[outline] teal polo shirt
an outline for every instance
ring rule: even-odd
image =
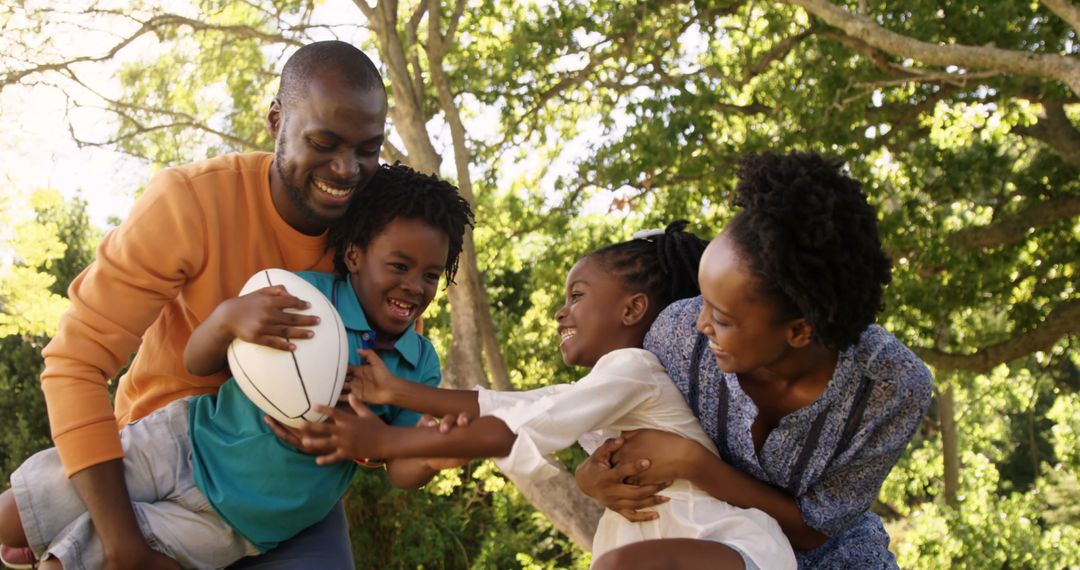
[[[216,395],[196,396],[190,401],[189,424],[194,482],[220,516],[261,551],[269,550],[325,517],[347,489],[358,468],[352,461],[325,466],[316,465],[314,456],[302,453],[277,438],[263,422],[264,413],[244,396],[235,380],[229,378]],[[410,327],[390,349],[377,351],[391,372],[402,378],[437,387],[442,379],[439,357],[430,342]],[[333,301],[343,321],[348,337],[350,366],[360,364],[360,358],[356,351],[361,345],[361,334],[371,332],[366,316],[348,281],[332,274],[305,272],[297,274],[312,284]],[[391,406],[370,407],[383,421],[396,426],[414,426],[421,414]]]

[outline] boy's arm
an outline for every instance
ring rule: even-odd
[[[228,346],[235,338],[281,350],[292,351],[296,346],[287,339],[294,338],[310,338],[313,334],[311,329],[301,328],[318,324],[318,317],[287,312],[286,309],[304,310],[310,306],[307,302],[290,295],[283,286],[277,285],[260,289],[249,294],[226,300],[217,306],[208,318],[194,330],[185,348],[184,365],[190,373],[201,376],[214,374],[226,366]]]
[[[421,413],[431,414],[435,416],[445,416],[463,413],[471,417],[479,416],[478,397],[476,391],[437,388],[397,377],[390,372],[374,350],[359,349],[358,353],[362,356],[366,364],[350,367],[349,373],[353,380],[352,391],[364,402],[375,404],[387,404]]]

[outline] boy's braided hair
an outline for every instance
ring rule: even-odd
[[[448,236],[449,246],[445,272],[448,285],[454,283],[466,227],[474,227],[474,217],[468,202],[460,195],[454,185],[433,175],[423,174],[399,163],[392,165],[382,164],[367,185],[354,196],[344,217],[329,230],[327,246],[334,249],[335,270],[342,275],[349,274],[343,258],[348,245],[355,245],[364,250],[393,220],[400,218],[420,220],[442,231]]]
[[[891,264],[880,243],[875,209],[869,205],[859,183],[843,173],[840,162],[811,153],[778,154],[767,152],[746,158],[740,167],[735,205],[744,207],[725,228],[741,258],[748,263],[757,283],[758,291],[777,304],[780,320],[803,316],[813,327],[815,339],[830,348],[840,350],[854,344],[882,307],[883,286],[890,281]]]
[[[606,246],[585,256],[599,262],[620,280],[623,285],[631,290],[638,290],[647,294],[657,314],[673,301],[699,295],[697,277],[699,261],[708,243],[694,234],[683,230],[690,222],[679,220],[669,223],[665,231]]]

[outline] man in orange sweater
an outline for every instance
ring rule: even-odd
[[[302,47],[284,66],[279,93],[268,110],[267,125],[276,142],[275,153],[231,154],[159,172],[124,222],[104,238],[95,260],[70,286],[71,309],[62,317],[57,335],[44,351],[45,365],[42,380],[54,441],[68,474],[87,507],[111,564],[116,568],[176,568],[175,562],[152,550],[142,537],[124,484],[118,428],[180,397],[215,392],[227,376],[195,377],[186,372],[181,358],[190,333],[222,300],[235,296],[249,276],[261,268],[280,267],[295,271],[332,271],[332,252],[325,247],[326,227],[342,217],[355,190],[365,186],[376,169],[384,137],[387,97],[378,70],[362,51],[342,42],[319,42]],[[274,568],[352,568],[351,552],[343,510],[340,504],[326,519],[269,554],[252,559],[245,567],[274,564]],[[287,296],[278,305],[281,326],[310,326],[312,317],[295,316],[282,310],[302,302]],[[115,412],[105,386],[137,349],[136,357],[118,385]]]

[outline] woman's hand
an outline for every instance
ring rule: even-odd
[[[699,443],[669,432],[650,429],[643,429],[624,432],[621,436],[626,442],[612,454],[612,463],[617,466],[627,462],[632,463],[648,458],[653,466],[646,471],[642,471],[626,477],[626,483],[637,485],[649,485],[681,479],[694,480],[694,474],[699,473],[703,465],[711,461],[719,461],[716,455]]]
[[[640,459],[633,461],[625,461],[618,465],[613,465],[612,457],[624,444],[624,438],[608,440],[578,467],[575,473],[575,478],[579,487],[582,491],[605,507],[618,513],[631,522],[642,522],[656,519],[660,515],[654,511],[641,511],[641,509],[661,504],[670,499],[657,493],[671,483],[663,482],[646,485],[627,484],[627,480],[637,477],[650,469],[651,462],[647,459]]]

